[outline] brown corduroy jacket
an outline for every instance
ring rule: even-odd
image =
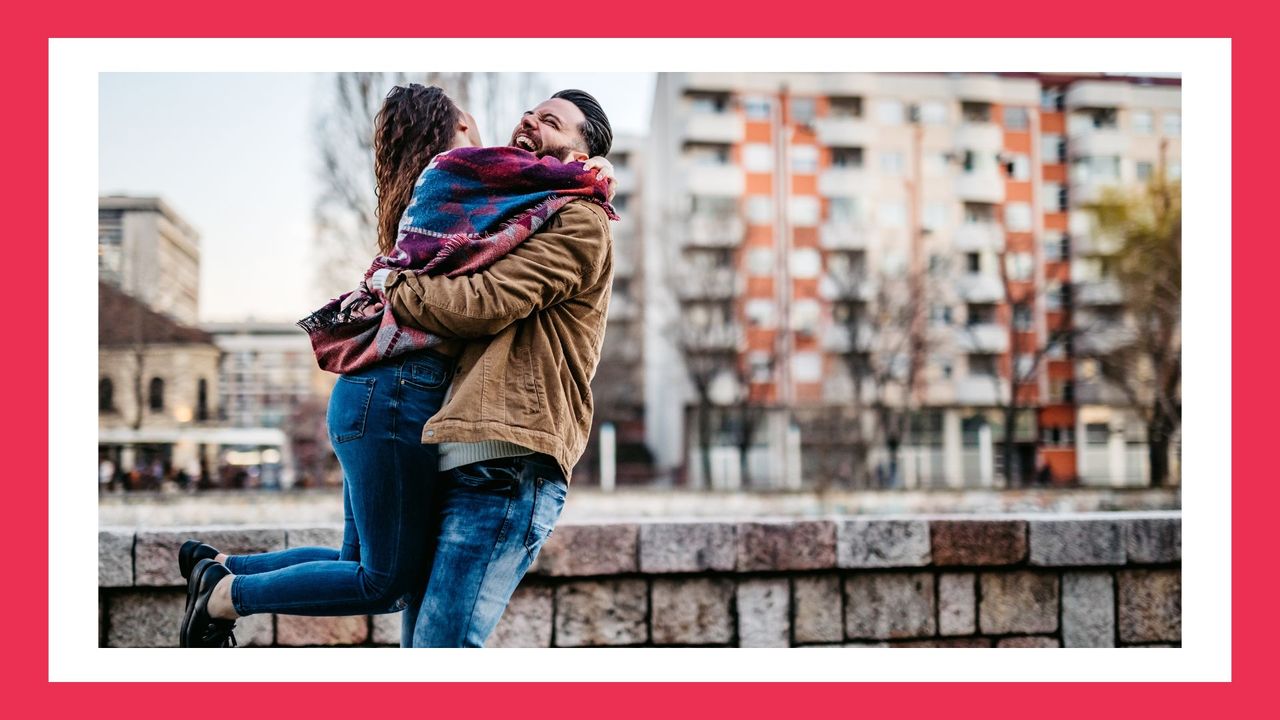
[[[386,280],[388,304],[398,321],[450,339],[440,350],[457,359],[453,381],[442,409],[423,427],[423,443],[504,440],[556,458],[567,478],[586,448],[594,408],[590,385],[600,358],[613,277],[612,241],[607,217],[599,205],[581,200],[568,203],[537,232],[481,273],[454,278],[417,276],[393,272]]]

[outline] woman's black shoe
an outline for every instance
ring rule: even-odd
[[[178,563],[181,574],[184,579],[189,579],[192,571],[196,563],[203,559],[214,559],[219,554],[218,550],[197,540],[191,539],[183,543],[178,554]]]
[[[208,611],[208,604],[215,588],[220,581],[231,574],[225,566],[207,557],[199,561],[192,571],[188,587],[188,605],[180,629],[180,647],[236,647],[236,642],[233,632],[235,621],[212,618]]]

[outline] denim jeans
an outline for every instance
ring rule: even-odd
[[[559,519],[567,493],[567,482],[557,462],[546,454],[535,454],[473,463],[438,474],[431,499],[434,557],[423,585],[412,595],[402,618],[402,647],[482,647],[498,622],[516,588]]]
[[[451,368],[448,359],[426,350],[384,362],[366,369],[340,376],[331,395],[328,413],[329,436],[344,472],[344,531],[342,549],[304,547],[269,553],[228,557],[227,566],[235,576],[231,586],[232,603],[239,615],[272,612],[298,615],[329,616],[394,612],[404,607],[406,597],[420,588],[429,553],[430,495],[438,462],[437,446],[421,444],[421,429],[443,404]]]

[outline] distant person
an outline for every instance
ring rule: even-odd
[[[100,492],[109,492],[114,488],[116,469],[114,462],[105,457],[100,460],[99,470]]]
[[[342,372],[329,403],[329,434],[344,471],[345,533],[341,549],[314,547],[232,557],[192,539],[181,547],[178,564],[188,582],[188,607],[181,627],[181,645],[212,647],[234,644],[233,625],[238,616],[266,612],[324,616],[396,612],[409,603],[401,645],[479,645],[491,633],[517,584],[558,518],[566,495],[568,469],[581,451],[578,427],[565,426],[565,417],[575,418],[590,423],[589,380],[598,358],[611,273],[607,225],[608,163],[583,151],[600,147],[598,123],[590,126],[597,142],[585,142],[585,92],[571,100],[552,98],[525,115],[507,148],[481,149],[472,119],[437,88],[394,88],[377,116],[374,142],[381,255],[360,286],[304,320],[322,367]],[[565,342],[557,354],[570,362],[576,403],[525,386],[509,400],[534,410],[521,421],[539,432],[479,424],[481,414],[510,410],[478,402],[473,360],[493,364],[492,383],[507,377],[541,383],[530,374],[554,367],[555,357],[543,357],[549,342]],[[460,312],[452,306],[472,303],[485,326],[433,327],[422,316],[422,294],[453,293],[434,310],[450,325]],[[461,463],[440,477],[431,421],[454,417],[439,434]],[[531,314],[540,321],[568,322],[578,337],[554,338],[518,320]],[[466,280],[501,285],[498,295],[467,296]],[[491,304],[527,296],[523,315]],[[411,286],[417,302],[401,304],[393,287]],[[532,329],[537,346],[511,346],[517,334],[527,342]]]

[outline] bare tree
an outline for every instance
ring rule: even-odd
[[[319,158],[318,170],[319,190],[313,208],[317,264],[317,285],[324,294],[332,296],[350,289],[365,269],[376,248],[376,203],[372,147],[374,118],[390,88],[408,83],[441,86],[459,105],[474,114],[484,139],[491,144],[503,144],[522,109],[527,109],[540,96],[545,85],[539,76],[527,73],[503,74],[495,73],[381,72],[377,73],[337,73],[328,78],[314,128]]]
[[[1180,182],[1167,179],[1162,168],[1145,188],[1135,194],[1108,190],[1100,201],[1091,205],[1100,234],[1120,240],[1114,251],[1099,254],[1118,284],[1128,318],[1127,326],[1113,329],[1112,342],[1094,350],[1102,378],[1121,391],[1145,424],[1151,484],[1160,487],[1168,482],[1170,444],[1181,423],[1181,283],[1181,205]]]

